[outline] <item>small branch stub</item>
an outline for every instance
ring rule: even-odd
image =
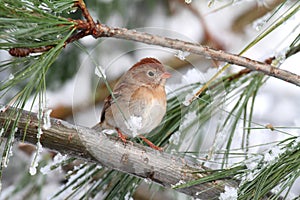
[[[16,48],[12,48],[9,50],[9,54],[12,56],[19,57],[25,57],[32,53],[40,53],[45,52],[49,50],[55,46],[45,46],[43,47],[30,48],[24,47]]]

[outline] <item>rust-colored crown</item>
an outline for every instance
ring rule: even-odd
[[[144,58],[138,62],[137,63],[133,65],[131,69],[133,69],[140,66],[147,64],[157,64],[159,66],[163,66],[162,63],[157,60],[158,59],[152,58]]]

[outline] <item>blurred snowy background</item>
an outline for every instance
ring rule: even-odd
[[[68,45],[48,74],[47,107],[52,110],[52,115],[83,126],[91,127],[99,121],[103,97],[95,103],[91,103],[96,97],[97,86],[103,84],[95,73],[95,63],[101,67],[105,73],[108,80],[113,81],[140,59],[146,57],[155,57],[168,66],[168,70],[173,74],[166,87],[169,93],[180,87],[191,83],[207,81],[220,68],[216,68],[214,63],[204,57],[186,54],[175,50],[110,38],[96,39],[88,37],[79,41],[88,51],[89,55],[75,45]],[[278,17],[287,11],[288,5],[284,6],[270,18],[274,9],[269,7],[277,1],[267,0],[230,1],[193,1],[188,5],[183,1],[144,1],[140,0],[128,1],[102,0],[97,3],[89,1],[85,2],[93,17],[110,26],[126,27],[153,34],[194,42],[204,43],[215,48],[222,48],[227,52],[238,54],[256,37]],[[274,78],[269,78],[261,88],[256,98],[253,119],[255,123],[262,125],[271,125],[275,127],[285,127],[284,131],[299,137],[300,131],[300,89],[294,85]],[[263,61],[273,56],[279,57],[285,54],[287,46],[296,38],[300,31],[300,11],[294,16],[247,51],[243,55],[255,60]],[[3,174],[1,199],[10,199],[6,195],[15,189],[16,183],[29,180],[30,174],[23,172],[29,169],[32,150],[15,143],[13,156],[10,160],[9,167],[5,169]],[[25,189],[12,199],[46,199],[63,184],[64,176],[64,170],[57,170],[45,176],[38,176],[36,190],[42,189],[40,197],[27,197],[28,193],[38,191],[30,191]],[[278,134],[266,129],[253,130],[250,140],[250,145],[257,145],[269,142],[282,140],[287,135]],[[300,54],[298,53],[286,59],[282,58],[282,68],[300,75]],[[238,28],[241,18],[252,9],[253,15],[262,8],[271,9],[266,14]],[[204,151],[212,145],[214,135],[208,130],[205,136]],[[233,65],[226,73],[237,72],[243,68]],[[295,184],[292,192],[295,196],[300,194],[299,184]],[[0,51],[0,61],[9,58],[7,52]],[[47,160],[51,160],[51,155],[44,149],[43,157]],[[239,146],[241,138],[236,137],[233,146]],[[1,80],[8,77],[10,73],[0,73]],[[258,146],[251,151],[260,151],[267,147]],[[231,105],[226,105],[222,109],[229,110]],[[183,64],[181,59],[186,60],[190,64]],[[5,99],[1,99],[1,104],[7,103]],[[39,189],[38,184],[45,185]],[[28,110],[32,102],[28,102]],[[214,127],[214,121],[209,125]],[[289,1],[290,5],[296,1]],[[26,187],[25,183],[20,185]],[[104,91],[104,96],[108,95]]]

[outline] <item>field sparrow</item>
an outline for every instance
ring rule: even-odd
[[[126,137],[139,137],[143,140],[151,147],[157,150],[162,150],[161,148],[156,146],[143,136],[158,126],[166,112],[166,100],[165,85],[166,79],[172,75],[167,72],[162,64],[157,60],[153,58],[144,58],[133,66],[123,75],[115,86],[111,95],[106,98],[101,115],[101,121],[95,126],[93,128],[99,131],[107,129],[113,129],[117,130],[119,136],[125,144],[126,140]]]

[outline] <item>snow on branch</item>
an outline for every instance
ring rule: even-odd
[[[47,129],[43,129],[43,133],[40,140],[43,147],[84,160],[95,163],[142,178],[150,180],[167,188],[171,188],[176,185],[201,178],[206,177],[210,170],[206,167],[202,167],[199,163],[193,163],[186,161],[180,157],[163,152],[161,152],[139,144],[130,144],[124,145],[121,140],[118,140],[114,137],[106,135],[85,127],[74,125],[62,120],[51,118],[51,126]],[[21,116],[17,124],[18,130],[15,134],[16,139],[22,139],[26,128],[25,141],[36,145],[37,140],[36,136],[38,127],[38,121],[36,113],[34,113],[14,108],[9,108],[4,112],[0,112],[0,125],[3,126],[7,120],[11,120],[11,124],[16,120],[13,116],[11,119],[11,113],[20,112]],[[224,190],[225,186],[230,187],[237,187],[238,183],[230,178],[221,180],[211,181],[185,188],[177,189],[179,191],[197,198],[206,199],[217,199]],[[2,136],[7,137],[10,131],[6,130]]]

